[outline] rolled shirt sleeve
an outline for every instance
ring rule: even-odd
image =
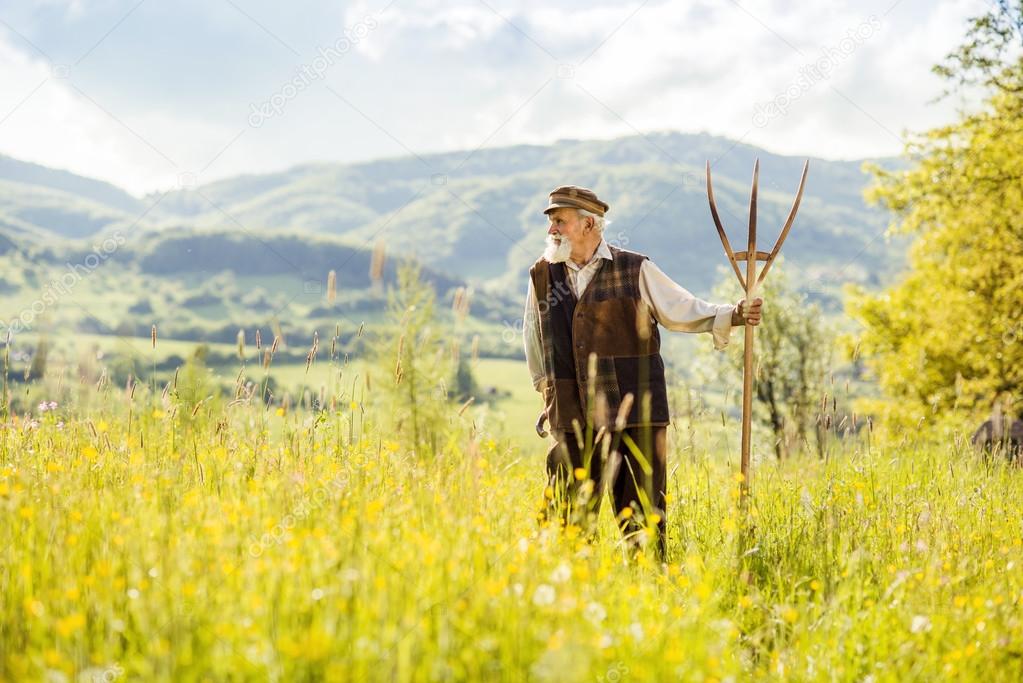
[[[538,321],[538,307],[531,277],[529,280],[525,307],[523,315],[523,341],[527,363],[535,390],[542,391],[545,378],[543,363],[542,345]]]
[[[730,304],[714,304],[698,298],[672,280],[649,259],[645,259],[641,267],[640,276],[641,296],[648,306],[657,322],[669,330],[689,333],[711,332],[715,350],[723,350],[729,342],[732,326],[731,322],[734,306]]]

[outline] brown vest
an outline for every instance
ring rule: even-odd
[[[669,424],[669,414],[663,362],[659,352],[659,331],[639,293],[640,268],[647,256],[610,246],[613,260],[601,259],[599,268],[580,299],[576,299],[567,280],[564,263],[552,264],[541,258],[529,270],[536,296],[547,386],[544,398],[550,428],[572,432],[574,419],[584,431],[590,419],[594,427],[613,426],[623,397],[631,393],[635,399],[626,419],[625,427]]]

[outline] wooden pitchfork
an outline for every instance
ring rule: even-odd
[[[706,166],[707,191],[711,213],[727,257],[744,291],[747,305],[753,300],[757,286],[761,284],[779,252],[791,228],[802,198],[808,167],[808,159],[804,164],[797,193],[785,223],[773,248],[769,253],[756,250],[757,205],[759,162],[757,158],[754,167],[749,212],[747,251],[733,252],[716,207],[711,178],[710,161]],[[744,351],[742,418],[741,456],[741,471],[743,478],[741,485],[741,499],[744,504],[749,491],[750,475],[750,455],[753,371],[753,353],[754,327],[747,322],[745,326]],[[738,261],[746,261],[746,273],[745,278],[738,267]],[[756,261],[764,261],[764,265],[758,276],[756,269]]]

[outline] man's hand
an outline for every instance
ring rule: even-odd
[[[754,327],[759,324],[761,320],[763,299],[757,296],[747,308],[745,299],[741,300],[736,306],[732,314],[732,326],[744,326],[747,322]]]

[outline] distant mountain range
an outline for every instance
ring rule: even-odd
[[[421,261],[436,280],[452,286],[465,281],[503,297],[521,298],[525,270],[542,249],[547,222],[541,212],[551,188],[568,183],[591,186],[611,205],[607,238],[613,243],[648,254],[671,276],[698,295],[707,296],[725,261],[707,207],[703,164],[711,161],[718,205],[736,248],[744,248],[749,187],[754,157],[760,157],[759,244],[771,246],[792,201],[803,159],[772,154],[742,143],[703,134],[662,133],[600,141],[566,140],[547,146],[528,145],[397,158],[356,164],[312,163],[276,173],[247,175],[136,198],[110,184],[0,156],[0,233],[9,245],[93,238],[119,230],[129,236],[127,253],[145,254],[148,263],[172,263],[206,273],[252,269],[258,252],[265,251],[259,271],[269,267],[284,252],[291,254],[293,271],[322,270],[331,264],[315,259],[326,243],[364,254],[344,265],[366,269],[368,251],[382,239],[390,254],[407,254]],[[832,305],[837,286],[848,280],[875,286],[903,262],[904,250],[887,245],[881,237],[888,220],[882,211],[866,207],[861,194],[869,180],[858,161],[811,160],[807,188],[797,222],[786,245],[787,269]],[[204,236],[209,251],[183,253],[173,235]]]

